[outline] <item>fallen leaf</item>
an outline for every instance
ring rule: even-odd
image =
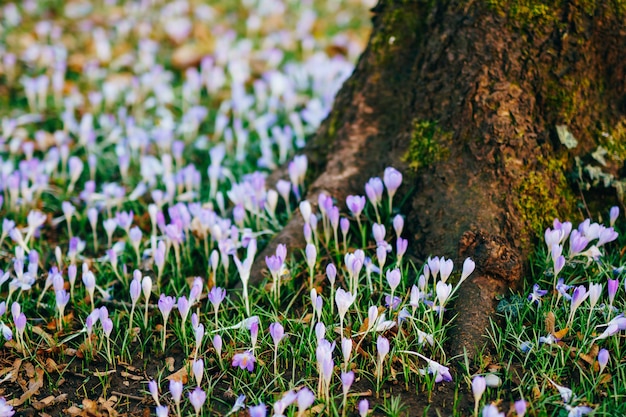
[[[80,408],[76,406],[71,406],[70,408],[63,410],[65,411],[63,412],[72,417],[79,416],[82,414],[83,410]]]
[[[135,381],[140,381],[144,379],[143,376],[140,376],[129,373],[125,371],[121,371],[120,374],[122,377],[134,380]]]
[[[38,411],[43,409],[44,408],[54,404],[55,402],[55,397],[51,395],[41,400],[34,402],[33,402],[32,406]]]
[[[114,406],[117,404],[118,400],[117,396],[111,396],[110,398],[105,401],[104,399],[100,398],[98,402],[99,402],[100,406],[105,409],[108,413],[109,417],[113,417],[118,415],[119,414],[115,411]]]
[[[555,328],[555,321],[556,321],[554,313],[550,311],[547,315],[545,320],[545,324],[546,330],[548,334],[554,334]]]
[[[554,337],[559,340],[564,338],[567,334],[569,329],[567,328],[565,328],[557,332],[553,332]]]
[[[107,376],[118,372],[114,369],[111,370],[105,371],[94,371],[92,374],[97,377]]]
[[[180,381],[184,384],[186,384],[188,380],[188,370],[191,366],[190,362],[188,362],[185,364],[177,371],[168,376],[166,379],[171,380],[175,380]]]
[[[41,387],[43,387],[44,377],[44,370],[41,368],[35,368],[35,377],[29,381],[28,390],[22,394],[22,396],[18,399],[13,399],[7,402],[14,407],[17,407],[21,405],[35,394],[36,394]]]
[[[165,361],[166,365],[169,372],[173,372],[175,368],[175,360],[173,357],[169,357],[165,359]]]
[[[172,66],[178,69],[185,69],[192,66],[196,66],[200,63],[202,59],[209,52],[205,49],[196,44],[185,44],[175,49],[171,56],[171,60]]]

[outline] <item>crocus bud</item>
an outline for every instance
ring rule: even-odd
[[[269,332],[271,336],[275,346],[277,346],[284,336],[284,328],[280,323],[276,322],[269,325]]]
[[[154,380],[150,380],[148,384],[148,387],[152,397],[157,405],[160,405],[159,398],[158,386],[156,381]]]
[[[394,196],[397,190],[400,186],[402,182],[402,174],[393,167],[389,167],[385,169],[383,177],[383,181],[391,198]]]
[[[326,270],[326,274],[331,285],[334,285],[337,273],[337,270],[334,264],[331,263],[327,265]]]
[[[369,403],[367,399],[364,399],[360,401],[358,406],[359,414],[360,417],[366,417],[369,411]]]
[[[347,365],[350,360],[351,353],[353,345],[352,339],[350,338],[342,338],[341,343],[342,354],[344,359],[344,364],[346,364]]]
[[[610,305],[612,305],[619,286],[619,281],[618,279],[614,279],[614,280],[609,278],[608,281],[608,293],[609,301]]]
[[[404,225],[404,218],[400,215],[399,214],[394,217],[393,222],[393,227],[396,233],[396,237],[400,237],[402,233]]]
[[[481,376],[475,376],[472,381],[472,391],[474,398],[475,403],[477,404],[479,403],[482,396],[486,389],[486,382],[485,377]]]
[[[609,360],[610,356],[609,352],[608,350],[603,348],[598,353],[598,354],[597,358],[600,369],[600,373],[604,373],[603,372]]]
[[[173,379],[170,379],[169,386],[170,394],[171,394],[174,401],[177,406],[179,405],[182,397],[183,385],[181,381]]]
[[[355,377],[354,372],[350,371],[348,372],[342,372],[341,375],[342,387],[344,395],[346,395],[350,388],[353,382]]]
[[[387,281],[390,287],[393,293],[399,284],[401,279],[401,274],[399,269],[397,268],[396,268],[392,270],[388,270],[386,274]]]
[[[614,226],[615,222],[617,219],[619,215],[620,210],[618,206],[613,206],[610,210],[610,225],[611,227]]]
[[[306,261],[309,268],[311,270],[315,267],[317,255],[317,250],[314,244],[307,244],[305,251],[306,255]]]
[[[474,270],[475,268],[475,262],[470,258],[466,258],[464,262],[460,282],[464,281]]]
[[[213,338],[213,345],[216,351],[218,358],[221,358],[222,346],[222,339],[220,335],[216,334]]]
[[[192,367],[192,371],[196,381],[198,387],[200,387],[203,378],[204,370],[204,363],[203,359],[198,359],[193,362]]]

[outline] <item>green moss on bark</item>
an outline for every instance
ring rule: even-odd
[[[564,157],[547,160],[540,157],[538,170],[531,171],[523,178],[513,193],[519,197],[516,203],[518,211],[524,222],[536,237],[540,237],[547,226],[551,224],[554,218],[573,219],[576,199],[566,178],[567,166],[567,158],[565,154]]]
[[[402,160],[414,171],[430,166],[434,163],[446,157],[449,153],[445,144],[451,138],[451,133],[443,132],[435,122],[429,121],[414,121],[414,127],[408,149]]]
[[[406,46],[420,40],[426,31],[427,20],[435,3],[433,0],[423,0],[419,1],[403,0],[391,1],[381,3],[390,10],[385,10],[377,17],[383,20],[380,22],[375,22],[375,27],[378,29],[374,31],[370,40],[370,46],[378,58],[379,62],[384,65],[389,63],[396,58],[398,53],[406,53]]]
[[[486,4],[502,16],[508,17],[512,25],[525,29],[531,28],[547,30],[552,29],[555,25],[562,27],[566,23],[562,21],[563,9],[572,12],[578,11],[579,17],[595,17],[599,15],[621,19],[626,15],[626,0],[562,0],[558,1],[550,0],[486,0]]]

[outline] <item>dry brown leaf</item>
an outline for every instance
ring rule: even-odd
[[[79,416],[82,414],[83,410],[80,408],[76,406],[72,406],[69,408],[64,410],[64,414],[65,413],[71,417]]]
[[[207,48],[196,44],[184,44],[174,50],[171,57],[171,63],[173,67],[180,70],[199,65],[202,59],[208,52]]]
[[[44,379],[44,370],[41,368],[35,368],[35,377],[30,380],[27,391],[23,393],[19,399],[13,399],[7,402],[14,407],[17,407],[21,405],[35,394],[36,394],[41,387],[43,387]]]
[[[557,332],[553,332],[554,337],[559,340],[563,339],[567,334],[569,329],[567,328],[565,328]]]
[[[32,363],[28,362],[27,362],[23,364],[23,368],[25,372],[27,377],[30,379],[34,378],[36,374],[35,373],[35,368]]]
[[[541,392],[537,386],[534,386],[532,390],[533,398],[537,400],[541,398],[542,395]]]
[[[67,364],[59,365],[51,358],[47,358],[46,361],[45,366],[45,370],[49,373],[61,373],[67,366]]]
[[[96,401],[91,400],[87,398],[86,398],[82,400],[83,409],[81,415],[87,415],[100,416],[101,414],[98,410],[98,405]]]
[[[546,332],[549,334],[554,334],[555,328],[555,321],[556,321],[554,313],[550,311],[547,315],[545,321]]]
[[[118,397],[113,395],[109,399],[105,400],[101,397],[98,401],[101,407],[105,409],[108,413],[109,417],[113,417],[118,415],[114,408],[118,401]]]
[[[167,357],[165,360],[166,365],[169,372],[173,372],[175,368],[175,359],[172,357]]]
[[[141,376],[135,375],[125,371],[121,371],[120,374],[122,377],[134,380],[135,381],[140,381],[144,379],[143,376]]]
[[[369,318],[365,318],[362,324],[359,328],[358,333],[362,333],[368,330],[369,324]]]
[[[99,377],[105,376],[113,374],[117,372],[117,370],[113,369],[112,370],[104,371],[96,371],[92,373],[94,376]]]
[[[166,379],[171,380],[175,380],[180,381],[184,384],[186,384],[188,380],[188,368],[192,365],[188,362],[182,366],[179,370],[172,374],[167,377]]]
[[[54,396],[51,395],[41,400],[34,402],[33,402],[32,406],[37,410],[41,410],[46,407],[48,407],[53,404],[54,404],[55,400]]]

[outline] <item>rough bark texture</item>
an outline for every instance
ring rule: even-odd
[[[313,204],[322,190],[343,202],[348,194],[361,193],[368,178],[380,175],[387,165],[413,169],[404,187],[411,203],[403,208],[414,254],[422,258],[432,253],[449,257],[475,255],[480,273],[466,284],[456,306],[459,328],[473,321],[471,334],[464,330],[457,334],[456,350],[478,346],[493,309],[494,297],[522,279],[521,264],[538,232],[555,216],[571,216],[575,211],[574,197],[566,177],[574,156],[587,154],[601,142],[603,130],[616,135],[626,108],[626,62],[621,54],[626,50],[625,8],[621,1],[552,1],[544,3],[520,0],[484,1],[402,1],[382,0],[373,11],[374,27],[368,47],[360,59],[355,72],[337,96],[336,105],[307,150],[314,173],[308,197]],[[302,219],[295,219],[260,256],[272,252],[276,244],[287,241],[293,249],[301,241]],[[560,144],[554,127],[564,123],[579,141],[578,147],[570,151]],[[502,248],[517,260],[514,264],[492,256]],[[263,264],[257,264],[253,276],[260,277]],[[486,314],[471,313],[482,306]],[[507,279],[495,271],[508,271]],[[477,238],[470,246],[468,235]]]

